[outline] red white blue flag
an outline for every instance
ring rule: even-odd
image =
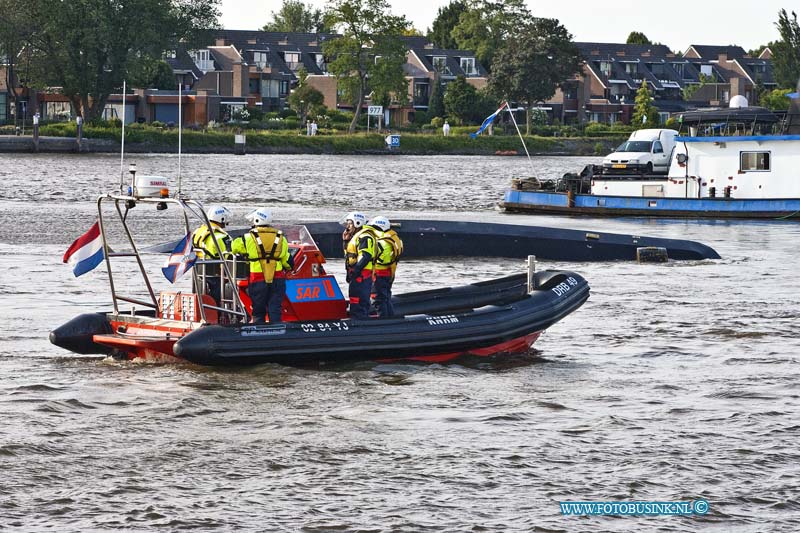
[[[469,136],[474,139],[488,127],[493,121],[502,111],[507,105],[507,102],[504,102],[498,110],[484,120],[479,129],[474,133],[470,133]]]
[[[87,232],[74,241],[65,253],[63,257],[63,263],[69,263],[73,269],[73,273],[77,277],[96,268],[104,260],[104,250],[98,221],[96,221]]]
[[[179,279],[192,268],[197,258],[196,254],[193,250],[191,235],[187,234],[177,245],[165,263],[162,271],[167,280],[174,284]]]

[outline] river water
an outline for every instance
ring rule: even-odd
[[[595,158],[511,158],[495,157],[191,156],[182,158],[182,188],[205,201],[220,200],[240,218],[255,205],[270,205],[278,222],[337,219],[351,208],[405,218],[434,218],[543,225],[699,240],[715,248],[723,259],[650,265],[625,262],[540,264],[539,268],[567,268],[586,276],[593,289],[588,304],[543,334],[530,358],[446,365],[366,364],[316,370],[272,366],[230,370],[171,364],[135,364],[74,355],[48,344],[47,332],[79,313],[110,308],[104,266],[76,280],[60,259],[65,249],[94,220],[94,199],[120,182],[118,157],[91,155],[0,155],[0,469],[0,528],[4,531],[208,530],[285,531],[800,531],[800,419],[800,337],[797,264],[800,224],[793,222],[721,222],[578,219],[501,214],[493,208],[513,176],[549,177],[580,168]],[[395,292],[461,284],[524,270],[518,260],[458,259],[403,262]],[[686,501],[707,499],[711,508],[705,516],[611,517],[562,517],[559,501]],[[140,173],[177,174],[177,156],[134,156]],[[147,243],[175,239],[153,209],[137,227]],[[329,270],[342,274],[336,260]]]

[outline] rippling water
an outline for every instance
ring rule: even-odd
[[[619,262],[586,264],[550,263],[539,266],[574,269],[589,279],[593,292],[588,304],[541,336],[535,354],[512,361],[478,361],[446,366],[369,364],[314,370],[270,366],[233,370],[206,369],[188,365],[133,364],[75,356],[48,344],[47,332],[78,313],[110,307],[102,268],[76,280],[60,259],[68,244],[92,223],[95,197],[120,182],[118,157],[0,155],[0,421],[0,527],[5,531],[171,530],[340,531],[795,531],[800,529],[798,355],[800,351],[800,282],[796,273],[800,225],[795,222],[711,222],[577,219],[500,214],[493,209],[512,176],[534,173],[543,178],[579,168],[594,158],[537,158],[532,169],[523,158],[260,156],[191,156],[182,158],[183,188],[206,200],[220,199],[240,217],[256,204],[271,204],[279,221],[334,220],[353,207],[394,216],[525,223],[699,240],[716,248],[722,260],[646,265]],[[396,291],[466,283],[523,269],[522,263],[492,258],[403,262]],[[561,516],[558,501],[689,500],[708,499],[711,509],[704,517],[575,518]],[[176,175],[177,157],[135,156],[140,173]],[[165,241],[165,228],[152,211],[138,227],[149,242]]]

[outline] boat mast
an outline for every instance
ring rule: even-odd
[[[179,80],[178,87],[178,131],[179,135],[178,142],[178,183],[177,196],[181,196],[181,152],[182,144],[181,146],[182,138],[182,84]]]

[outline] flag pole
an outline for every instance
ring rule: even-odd
[[[529,152],[526,145],[524,140],[521,134],[521,132],[517,124],[514,116],[507,101],[506,100],[505,106],[511,117],[522,144],[526,153],[528,161],[531,171],[532,177],[534,177],[534,170]]]
[[[122,120],[121,143],[120,173],[120,193],[122,193],[124,189],[124,155],[125,133],[126,105],[126,80],[123,80],[122,103]]]

